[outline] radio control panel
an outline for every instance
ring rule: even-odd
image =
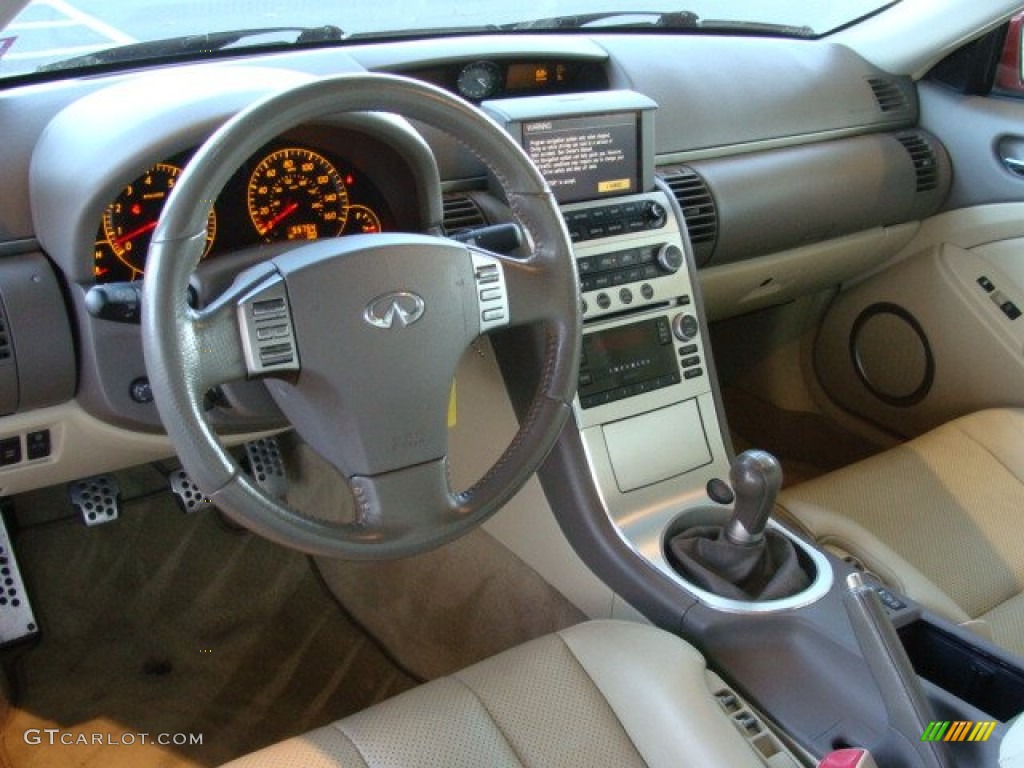
[[[562,206],[563,216],[573,242],[580,278],[584,321],[670,301],[685,292],[688,284],[681,233],[675,220],[668,212],[668,202],[660,191],[621,198],[614,203],[580,203]]]
[[[682,235],[662,191],[621,198],[614,203],[564,205],[563,214],[573,239],[583,301],[583,345],[575,410],[579,428],[607,423],[699,396],[709,391],[711,386]]]

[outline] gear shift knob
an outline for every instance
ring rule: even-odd
[[[735,457],[730,470],[730,481],[736,497],[733,515],[724,530],[727,539],[736,545],[755,545],[764,538],[764,532],[782,482],[782,469],[775,457],[763,450],[748,450]]]

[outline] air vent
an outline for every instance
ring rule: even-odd
[[[925,137],[919,134],[907,134],[896,138],[905,147],[913,163],[917,181],[916,191],[923,192],[934,190],[938,186],[939,172],[938,161],[935,151]]]
[[[486,225],[487,221],[481,210],[472,198],[464,194],[454,194],[443,197],[443,228],[446,234],[450,236],[462,231]]]
[[[698,265],[705,263],[714,250],[718,234],[718,214],[714,198],[704,179],[691,168],[683,166],[662,176],[678,202],[682,211]]]
[[[867,82],[871,88],[880,110],[884,113],[906,110],[909,106],[906,95],[895,80],[884,78],[868,78]]]

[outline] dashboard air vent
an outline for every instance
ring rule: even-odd
[[[686,222],[689,237],[694,249],[696,262],[700,265],[706,262],[713,252],[718,236],[718,213],[714,198],[704,179],[696,171],[686,166],[682,166],[662,176],[664,182],[668,185],[679,204]]]
[[[451,194],[443,197],[443,229],[448,236],[453,235],[461,231],[486,225],[487,221],[483,213],[474,200],[466,194]]]
[[[916,191],[923,192],[934,190],[938,186],[939,172],[938,160],[935,151],[925,137],[919,134],[907,134],[896,138],[905,147],[913,163],[917,181]]]
[[[906,95],[896,81],[887,78],[875,77],[867,80],[880,109],[884,113],[906,110],[909,106]]]

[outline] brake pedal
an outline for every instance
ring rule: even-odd
[[[80,515],[85,525],[91,527],[114,521],[119,518],[121,495],[119,484],[113,475],[104,474],[77,480],[68,485],[69,502]]]
[[[4,518],[0,515],[0,647],[36,636],[39,631],[31,604],[20,572]]]
[[[169,478],[170,488],[182,510],[186,513],[192,513],[216,508],[214,504],[198,487],[184,470],[180,468],[171,473]]]
[[[284,499],[288,489],[288,483],[283,458],[277,438],[269,437],[246,442],[244,446],[250,475],[257,485],[267,494],[275,498]]]

